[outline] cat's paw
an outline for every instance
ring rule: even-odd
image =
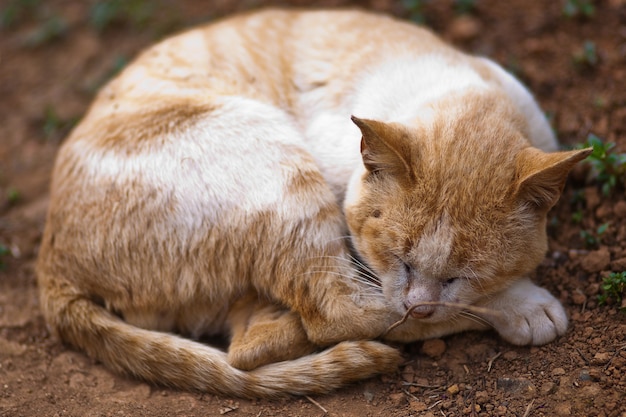
[[[568,325],[568,319],[564,309],[560,302],[546,290],[535,285],[528,280],[521,280],[505,291],[495,300],[490,303],[490,307],[497,309],[499,314],[490,319],[493,326],[503,339],[515,345],[541,345],[552,341],[566,332]]]

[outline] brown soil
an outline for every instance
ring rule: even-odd
[[[555,342],[543,347],[514,347],[500,340],[495,333],[469,333],[404,347],[406,363],[396,374],[365,381],[327,396],[269,401],[246,401],[168,390],[115,375],[82,354],[66,348],[49,334],[39,312],[34,266],[48,199],[47,189],[55,152],[74,121],[83,115],[95,91],[124,61],[159,37],[181,27],[259,5],[262,1],[128,1],[134,4],[158,4],[145,23],[135,15],[121,15],[101,32],[88,20],[92,2],[64,0],[41,1],[3,0],[2,16],[7,18],[9,5],[37,4],[17,15],[11,25],[0,30],[0,243],[11,250],[0,258],[4,266],[0,274],[0,416],[220,415],[245,416],[320,416],[326,413],[332,416],[568,416],[626,416],[626,314],[619,313],[617,305],[598,306],[602,278],[612,271],[626,271],[626,203],[622,189],[605,198],[596,184],[585,183],[585,168],[577,170],[550,219],[550,251],[534,278],[560,298],[572,318],[569,333]],[[597,0],[594,17],[564,17],[562,5],[576,1],[477,0],[471,14],[458,14],[450,0],[422,2],[426,24],[465,50],[493,57],[520,77],[536,94],[565,144],[581,143],[590,132],[618,145],[619,152],[626,152],[626,2],[622,0]],[[371,0],[359,6],[409,17],[401,1]],[[587,247],[579,231],[594,231],[607,221],[609,225],[597,247]],[[273,0],[272,4],[331,6],[354,4],[337,0],[308,2]],[[597,60],[580,58],[585,40],[595,42]],[[583,216],[579,223],[573,217],[579,210]]]

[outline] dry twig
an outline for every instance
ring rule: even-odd
[[[489,373],[492,367],[493,363],[497,358],[501,356],[501,354],[503,353],[499,352],[493,356],[488,362],[487,372]]]
[[[502,314],[500,312],[495,310],[461,303],[443,302],[434,301],[432,302],[421,302],[413,305],[409,308],[401,319],[394,323],[385,331],[381,337],[385,336],[394,329],[398,327],[404,323],[416,308],[429,305],[456,308],[468,311],[474,313],[495,316]]]
[[[525,411],[525,412],[522,417],[528,417],[530,415],[531,409],[533,405],[535,400],[533,399],[528,405]]]
[[[325,416],[328,412],[324,407],[308,395],[305,395],[305,398],[324,412],[324,414]]]

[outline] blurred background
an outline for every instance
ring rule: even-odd
[[[626,329],[624,291],[626,287],[626,202],[624,196],[626,137],[626,0],[322,0],[318,1],[200,0],[0,0],[0,416],[85,415],[276,415],[501,416],[626,416]],[[528,86],[538,99],[564,147],[594,145],[594,155],[573,173],[561,201],[549,215],[550,250],[534,279],[560,298],[572,318],[572,329],[561,341],[541,348],[519,348],[505,344],[493,334],[468,334],[403,347],[407,362],[396,375],[378,378],[317,400],[329,413],[305,399],[280,402],[237,402],[206,395],[173,392],[112,375],[98,365],[61,345],[48,333],[39,312],[34,267],[48,200],[48,185],[56,151],[74,125],[80,120],[97,90],[126,66],[140,50],[172,33],[236,13],[267,6],[288,7],[357,7],[389,14],[427,26],[463,50],[493,58]]]

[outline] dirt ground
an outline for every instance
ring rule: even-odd
[[[72,126],[85,111],[96,90],[142,48],[174,30],[263,4],[333,6],[358,4],[346,1],[166,1],[123,0],[104,3],[64,0],[0,0],[0,416],[168,416],[173,415],[290,416],[626,416],[626,317],[615,303],[599,305],[602,277],[626,270],[626,201],[621,187],[605,197],[597,183],[587,181],[585,166],[578,168],[567,185],[562,199],[549,218],[550,249],[534,278],[560,298],[572,319],[568,334],[543,347],[514,347],[500,340],[495,333],[469,333],[403,347],[406,362],[397,373],[365,381],[329,395],[276,401],[247,401],[169,390],[115,375],[83,355],[65,347],[49,333],[39,311],[34,266],[47,205],[49,177],[56,150]],[[583,0],[543,0],[407,1],[374,0],[358,3],[360,7],[392,13],[406,18],[419,19],[465,50],[494,58],[526,83],[539,99],[565,146],[582,143],[590,133],[616,145],[617,152],[626,152],[626,2],[622,0],[594,1],[595,11],[589,17]],[[582,6],[574,16],[564,14],[564,6]]]

